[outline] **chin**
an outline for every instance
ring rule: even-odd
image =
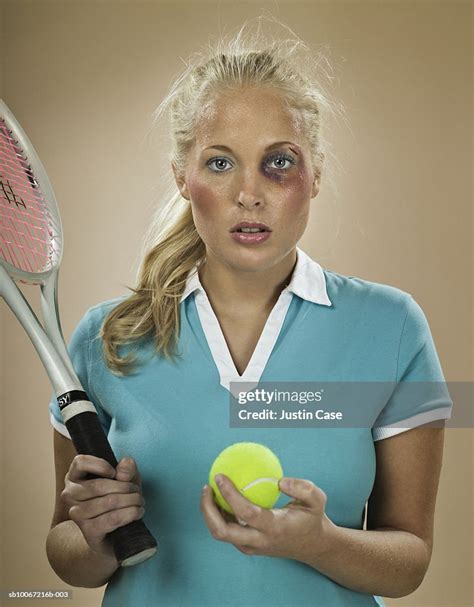
[[[235,248],[231,251],[226,252],[225,259],[225,263],[237,270],[244,271],[260,271],[271,267],[281,259],[283,253],[276,251],[273,247],[257,246],[252,245],[247,247],[241,245],[237,245],[237,252]]]

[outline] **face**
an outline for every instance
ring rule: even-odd
[[[301,127],[298,113],[285,107],[281,97],[274,91],[248,88],[237,92],[217,94],[200,115],[194,145],[190,153],[184,175],[178,176],[173,166],[177,184],[183,197],[190,201],[197,231],[205,244],[207,254],[234,269],[256,271],[271,268],[294,250],[306,227],[310,208],[310,200],[318,194],[319,182],[312,167],[309,147]],[[264,240],[250,243],[231,231],[235,225],[242,221],[263,223],[271,230]]]

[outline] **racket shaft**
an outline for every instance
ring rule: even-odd
[[[41,306],[45,330],[53,344],[57,352],[73,377],[77,377],[67,350],[62,331],[60,321],[57,297],[58,287],[58,268],[55,268],[41,286]]]
[[[44,366],[56,394],[58,395],[74,389],[80,388],[80,383],[71,365],[66,366],[61,356],[53,345],[51,341],[25,297],[3,267],[0,264],[0,293],[27,333],[37,352]]]

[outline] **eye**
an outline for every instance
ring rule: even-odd
[[[274,155],[268,159],[269,164],[278,160],[281,163],[282,160],[291,164],[295,164],[295,162],[294,158],[286,154],[280,154],[282,153]],[[281,164],[278,166],[273,168],[283,169],[287,169],[290,167],[286,166],[281,166]]]
[[[211,167],[214,163],[219,163],[219,167],[221,167],[217,170],[213,169],[210,169],[214,172],[224,172],[223,170],[219,170],[222,168],[222,164],[224,163],[228,163],[229,162],[226,158],[222,157],[214,157],[216,158],[212,158],[206,162],[206,165]]]

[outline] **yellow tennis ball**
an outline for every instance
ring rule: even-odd
[[[238,490],[249,500],[253,503],[264,508],[272,508],[279,498],[280,493],[278,482],[283,476],[283,471],[278,458],[269,448],[261,444],[252,442],[240,442],[231,445],[223,450],[217,457],[210,468],[209,483],[214,491],[216,502],[226,511],[233,514],[233,510],[221,494],[214,477],[221,472],[230,478]]]

